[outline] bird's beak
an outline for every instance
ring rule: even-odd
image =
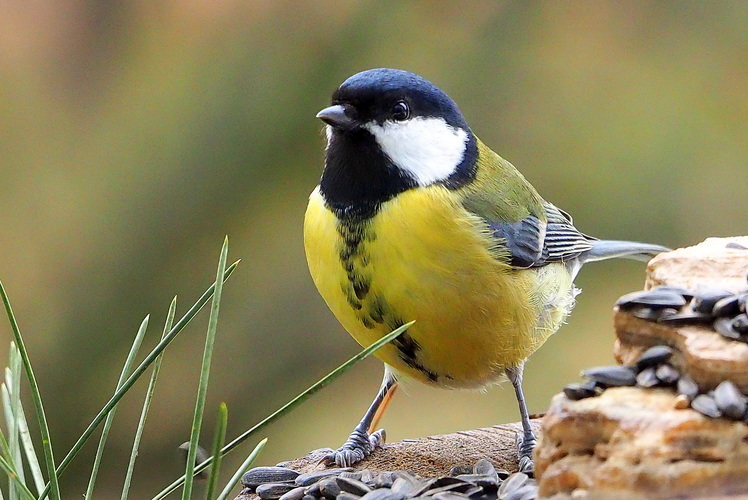
[[[356,112],[348,106],[338,104],[326,108],[317,113],[316,117],[320,119],[324,122],[333,127],[342,130],[351,130],[357,127],[358,123],[352,115]]]

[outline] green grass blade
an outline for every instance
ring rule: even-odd
[[[6,369],[6,381],[7,387],[3,389],[8,391],[8,402],[5,401],[5,395],[3,395],[4,409],[10,409],[13,416],[13,427],[23,449],[37,492],[41,492],[45,483],[34,445],[29,432],[27,420],[23,406],[20,401],[20,384],[22,360],[16,344],[11,340],[9,354],[9,369]],[[22,460],[20,453],[14,456],[13,461],[21,476],[22,482],[27,483],[23,473]],[[10,435],[11,424],[9,422],[8,427]],[[13,449],[14,445],[12,443],[8,448]]]
[[[212,356],[214,347],[223,282],[221,278],[225,271],[228,249],[228,237],[225,237],[220,255],[210,315],[209,319],[199,381],[188,452],[185,473],[186,480],[184,484],[182,500],[190,500],[192,496],[192,490],[194,478],[193,472],[195,467],[195,462],[206,400]]]
[[[244,441],[279,418],[290,412],[316,392],[325,387],[357,363],[400,335],[416,321],[412,321],[403,325],[375,342],[351,358],[322,379],[305,390],[283,406],[254,426],[237,437],[221,449],[221,455],[226,455]],[[179,487],[185,481],[185,476],[182,476],[167,487],[154,497],[154,500],[161,499]],[[209,466],[212,461],[212,457],[196,467],[195,472],[200,472]]]
[[[225,487],[219,495],[216,500],[226,500],[231,492],[244,474],[247,471],[266,444],[268,439],[265,438],[259,442],[254,449],[233,475]]]
[[[103,421],[110,410],[124,395],[155,360],[158,355],[166,348],[211,298],[213,294],[215,283],[213,283],[199,299],[175,325],[164,339],[159,342],[140,364],[99,412],[81,435],[57,468],[55,480],[61,475],[91,436],[95,430]],[[240,261],[237,261],[226,269],[224,276],[224,282],[228,279],[238,265]],[[45,495],[49,491],[51,484],[47,484],[41,496]]]
[[[17,323],[8,297],[2,282],[0,280],[0,292],[11,326],[16,344],[20,354],[28,380],[39,426],[47,471],[49,476],[49,487],[45,488],[48,492],[53,500],[60,500],[60,493],[50,435],[42,400],[39,389],[24,342]]]
[[[132,449],[124,483],[121,500],[126,500],[128,496],[132,478],[134,472],[134,468],[145,423],[149,410],[160,370],[163,357],[163,352],[156,359],[153,365],[153,369],[146,393],[145,399],[136,431]],[[161,339],[165,337],[172,328],[176,310],[177,297],[175,295],[169,307]]]
[[[9,477],[13,486],[19,494],[24,500],[35,500],[34,496],[26,486],[17,473],[14,467],[2,457],[0,457],[0,467]]]
[[[92,468],[86,493],[84,499],[91,499],[103,455],[104,450],[117,408],[116,403],[108,413],[105,419],[99,443]],[[130,349],[118,380],[116,390],[120,389],[132,368],[146,332],[148,325],[150,316],[146,315],[140,326]]]
[[[225,441],[227,424],[228,412],[227,407],[225,403],[221,403],[219,407],[219,411],[214,438],[212,452],[211,456],[215,457],[209,474],[206,496],[206,500],[212,500],[216,487],[219,476],[221,461],[220,451]]]
[[[20,438],[24,449],[24,453],[35,484],[36,491],[40,493],[44,489],[45,483],[35,448],[31,438],[25,413],[23,406],[19,406],[19,415],[16,421],[19,425]]]
[[[11,394],[8,388],[11,379],[10,370],[6,368],[6,382],[0,386],[1,397],[3,406],[3,411],[5,418],[7,431],[10,438],[6,441],[4,435],[2,442],[2,457],[17,470],[22,469],[23,465],[20,459],[17,455],[16,450],[20,451],[17,437],[14,442],[14,435],[17,436],[16,429],[17,425],[11,407]],[[16,478],[9,476],[8,493],[10,500],[16,500],[20,497],[14,484]],[[25,479],[21,476],[19,480],[25,484]]]
[[[25,484],[25,477],[21,455],[20,436],[20,431],[18,421],[18,416],[20,412],[21,403],[20,398],[20,382],[21,378],[22,362],[14,343],[11,342],[9,353],[9,366],[6,370],[6,378],[7,390],[9,394],[9,410],[12,416],[10,421],[8,421],[8,439],[11,458],[11,462],[15,467],[18,472],[20,481]],[[17,500],[20,495],[12,483],[9,486],[9,500]]]

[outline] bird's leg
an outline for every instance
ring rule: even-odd
[[[536,438],[532,430],[528,411],[523,392],[522,385],[524,362],[515,367],[504,369],[515,390],[516,396],[518,403],[523,431],[522,435],[517,435],[519,471],[532,475],[534,471],[534,464],[532,459],[532,455],[536,442]]]
[[[326,456],[321,462],[327,465],[335,464],[339,467],[348,467],[361,461],[372,453],[377,447],[381,447],[385,443],[386,435],[384,429],[374,431],[393,395],[398,385],[398,381],[386,366],[385,373],[380,390],[362,419],[352,432],[343,446]]]

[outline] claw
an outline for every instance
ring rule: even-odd
[[[534,463],[532,459],[532,454],[536,444],[536,439],[533,433],[523,435],[518,432],[516,436],[517,440],[518,458],[519,471],[526,474],[532,478],[534,475]]]
[[[382,448],[386,438],[386,434],[383,428],[370,434],[357,428],[351,434],[345,444],[335,451],[325,456],[320,463],[322,463],[327,466],[334,465],[338,467],[349,467],[363,460],[367,457],[377,448]]]

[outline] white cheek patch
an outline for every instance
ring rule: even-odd
[[[456,169],[464,157],[468,139],[467,131],[453,127],[441,118],[429,117],[417,117],[403,122],[386,121],[381,125],[371,122],[364,126],[375,138],[382,151],[390,158],[397,167],[410,174],[420,186],[425,186],[447,179]]]

